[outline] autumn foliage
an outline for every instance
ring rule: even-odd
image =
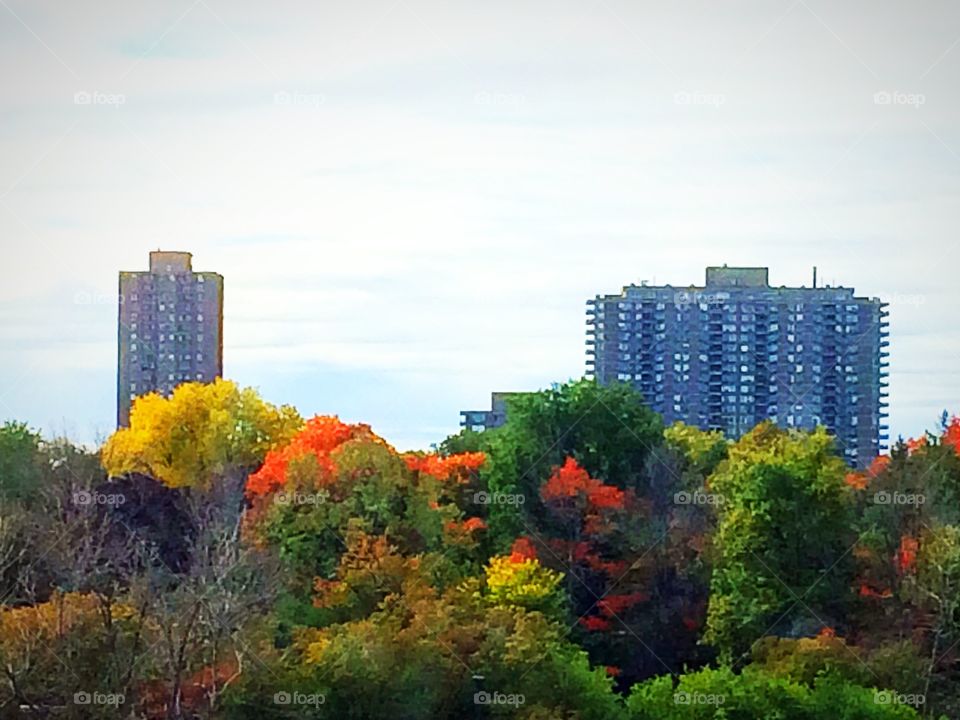
[[[320,488],[332,482],[336,472],[336,464],[332,457],[333,452],[350,440],[363,439],[383,443],[382,439],[374,434],[368,425],[343,423],[337,417],[325,416],[315,416],[306,422],[303,428],[286,444],[269,452],[259,470],[250,476],[247,482],[247,493],[253,496],[264,495],[286,486],[288,479],[288,471],[292,463],[307,457],[315,458],[316,464],[314,487]]]
[[[606,485],[599,480],[590,477],[589,473],[581,467],[574,458],[568,457],[562,466],[557,469],[541,489],[541,497],[545,502],[564,503],[568,501],[583,501],[591,510],[610,509],[622,509],[625,504],[625,492],[613,486]]]
[[[487,457],[481,452],[468,452],[446,456],[441,456],[436,454],[408,453],[403,455],[404,462],[411,471],[425,474],[442,481],[453,479],[463,482],[469,479],[471,473],[477,471],[484,463]]]

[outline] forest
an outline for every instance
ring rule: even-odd
[[[603,720],[960,718],[960,420],[945,412],[936,430],[900,440],[862,472],[847,467],[826,430],[785,430],[765,421],[737,440],[682,424],[666,426],[630,387],[579,380],[511,399],[504,427],[440,438],[431,452],[397,450],[370,427],[329,416],[304,417],[228,380],[180,385],[168,399],[152,393],[135,400],[130,422],[94,450],[64,438],[48,439],[19,421],[0,426],[0,718],[282,719],[286,718]]]

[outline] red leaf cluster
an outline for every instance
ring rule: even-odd
[[[915,571],[916,567],[917,553],[919,549],[919,543],[917,539],[907,535],[901,537],[900,544],[895,559],[895,565],[899,573],[903,574]]]
[[[844,478],[844,482],[850,487],[856,490],[862,490],[866,488],[869,482],[869,478],[865,474],[858,472],[848,472]]]
[[[466,534],[487,528],[487,524],[482,518],[476,517],[472,517],[462,522],[452,521],[446,523],[445,528],[449,531],[458,532]]]
[[[581,467],[573,457],[567,457],[564,465],[556,469],[548,481],[540,489],[541,498],[546,502],[554,502],[583,497],[589,506],[596,509],[622,509],[625,504],[625,493],[614,486],[606,485],[599,480],[590,477],[588,472]]]
[[[607,595],[596,603],[601,612],[608,617],[614,617],[620,615],[629,608],[638,603],[648,600],[649,596],[645,593],[641,592],[615,595]]]
[[[594,551],[591,545],[584,541],[568,541],[560,539],[552,539],[549,543],[552,550],[560,557],[567,558],[569,562],[585,564],[594,571],[603,572],[612,577],[620,577],[627,569],[629,563],[619,560],[608,561],[601,558],[598,552]]]
[[[317,483],[319,487],[336,473],[336,466],[330,456],[332,452],[351,439],[361,438],[380,439],[373,434],[368,425],[343,423],[336,416],[316,416],[307,421],[303,429],[285,446],[271,450],[267,455],[261,468],[248,478],[246,488],[249,495],[264,495],[284,487],[287,482],[287,470],[291,461],[311,454],[316,458],[319,469]]]
[[[486,460],[486,455],[482,452],[469,452],[447,456],[442,456],[435,454],[408,453],[402,456],[409,470],[429,475],[441,481],[447,480],[452,477],[462,480],[468,479],[470,473],[480,468]]]
[[[886,469],[889,464],[891,459],[889,455],[878,455],[871,463],[867,471],[867,473],[871,478],[879,476]]]
[[[960,417],[954,416],[943,433],[942,440],[944,444],[953,447],[955,452],[960,456]]]
[[[537,559],[537,555],[535,547],[529,539],[521,536],[516,539],[511,547],[510,560],[516,563],[520,563],[530,559]]]
[[[878,591],[866,584],[861,584],[859,595],[862,597],[868,597],[880,599],[887,599],[892,597],[893,593],[888,587]]]
[[[611,630],[612,624],[608,619],[598,616],[587,616],[579,619],[579,623],[589,631],[602,631]]]

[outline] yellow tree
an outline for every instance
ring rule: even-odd
[[[212,383],[185,383],[176,388],[168,399],[153,393],[136,398],[132,408],[129,427],[117,430],[107,441],[102,450],[102,463],[111,476],[139,472],[149,475],[172,487],[210,488],[216,481],[241,481],[261,463],[268,450],[277,444],[288,441],[302,425],[301,416],[290,406],[276,407],[266,402],[251,388],[240,389],[231,381],[219,379]]]

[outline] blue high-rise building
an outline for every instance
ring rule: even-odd
[[[725,266],[707,268],[705,285],[688,287],[629,285],[620,294],[600,296],[587,301],[587,375],[603,383],[626,382],[636,387],[667,424],[678,420],[707,429],[718,429],[734,439],[768,417],[782,426],[809,429],[822,424],[836,437],[840,451],[851,466],[864,467],[887,446],[888,310],[880,299],[856,297],[852,288],[815,286],[797,288],[769,286],[767,268],[734,268]]]

